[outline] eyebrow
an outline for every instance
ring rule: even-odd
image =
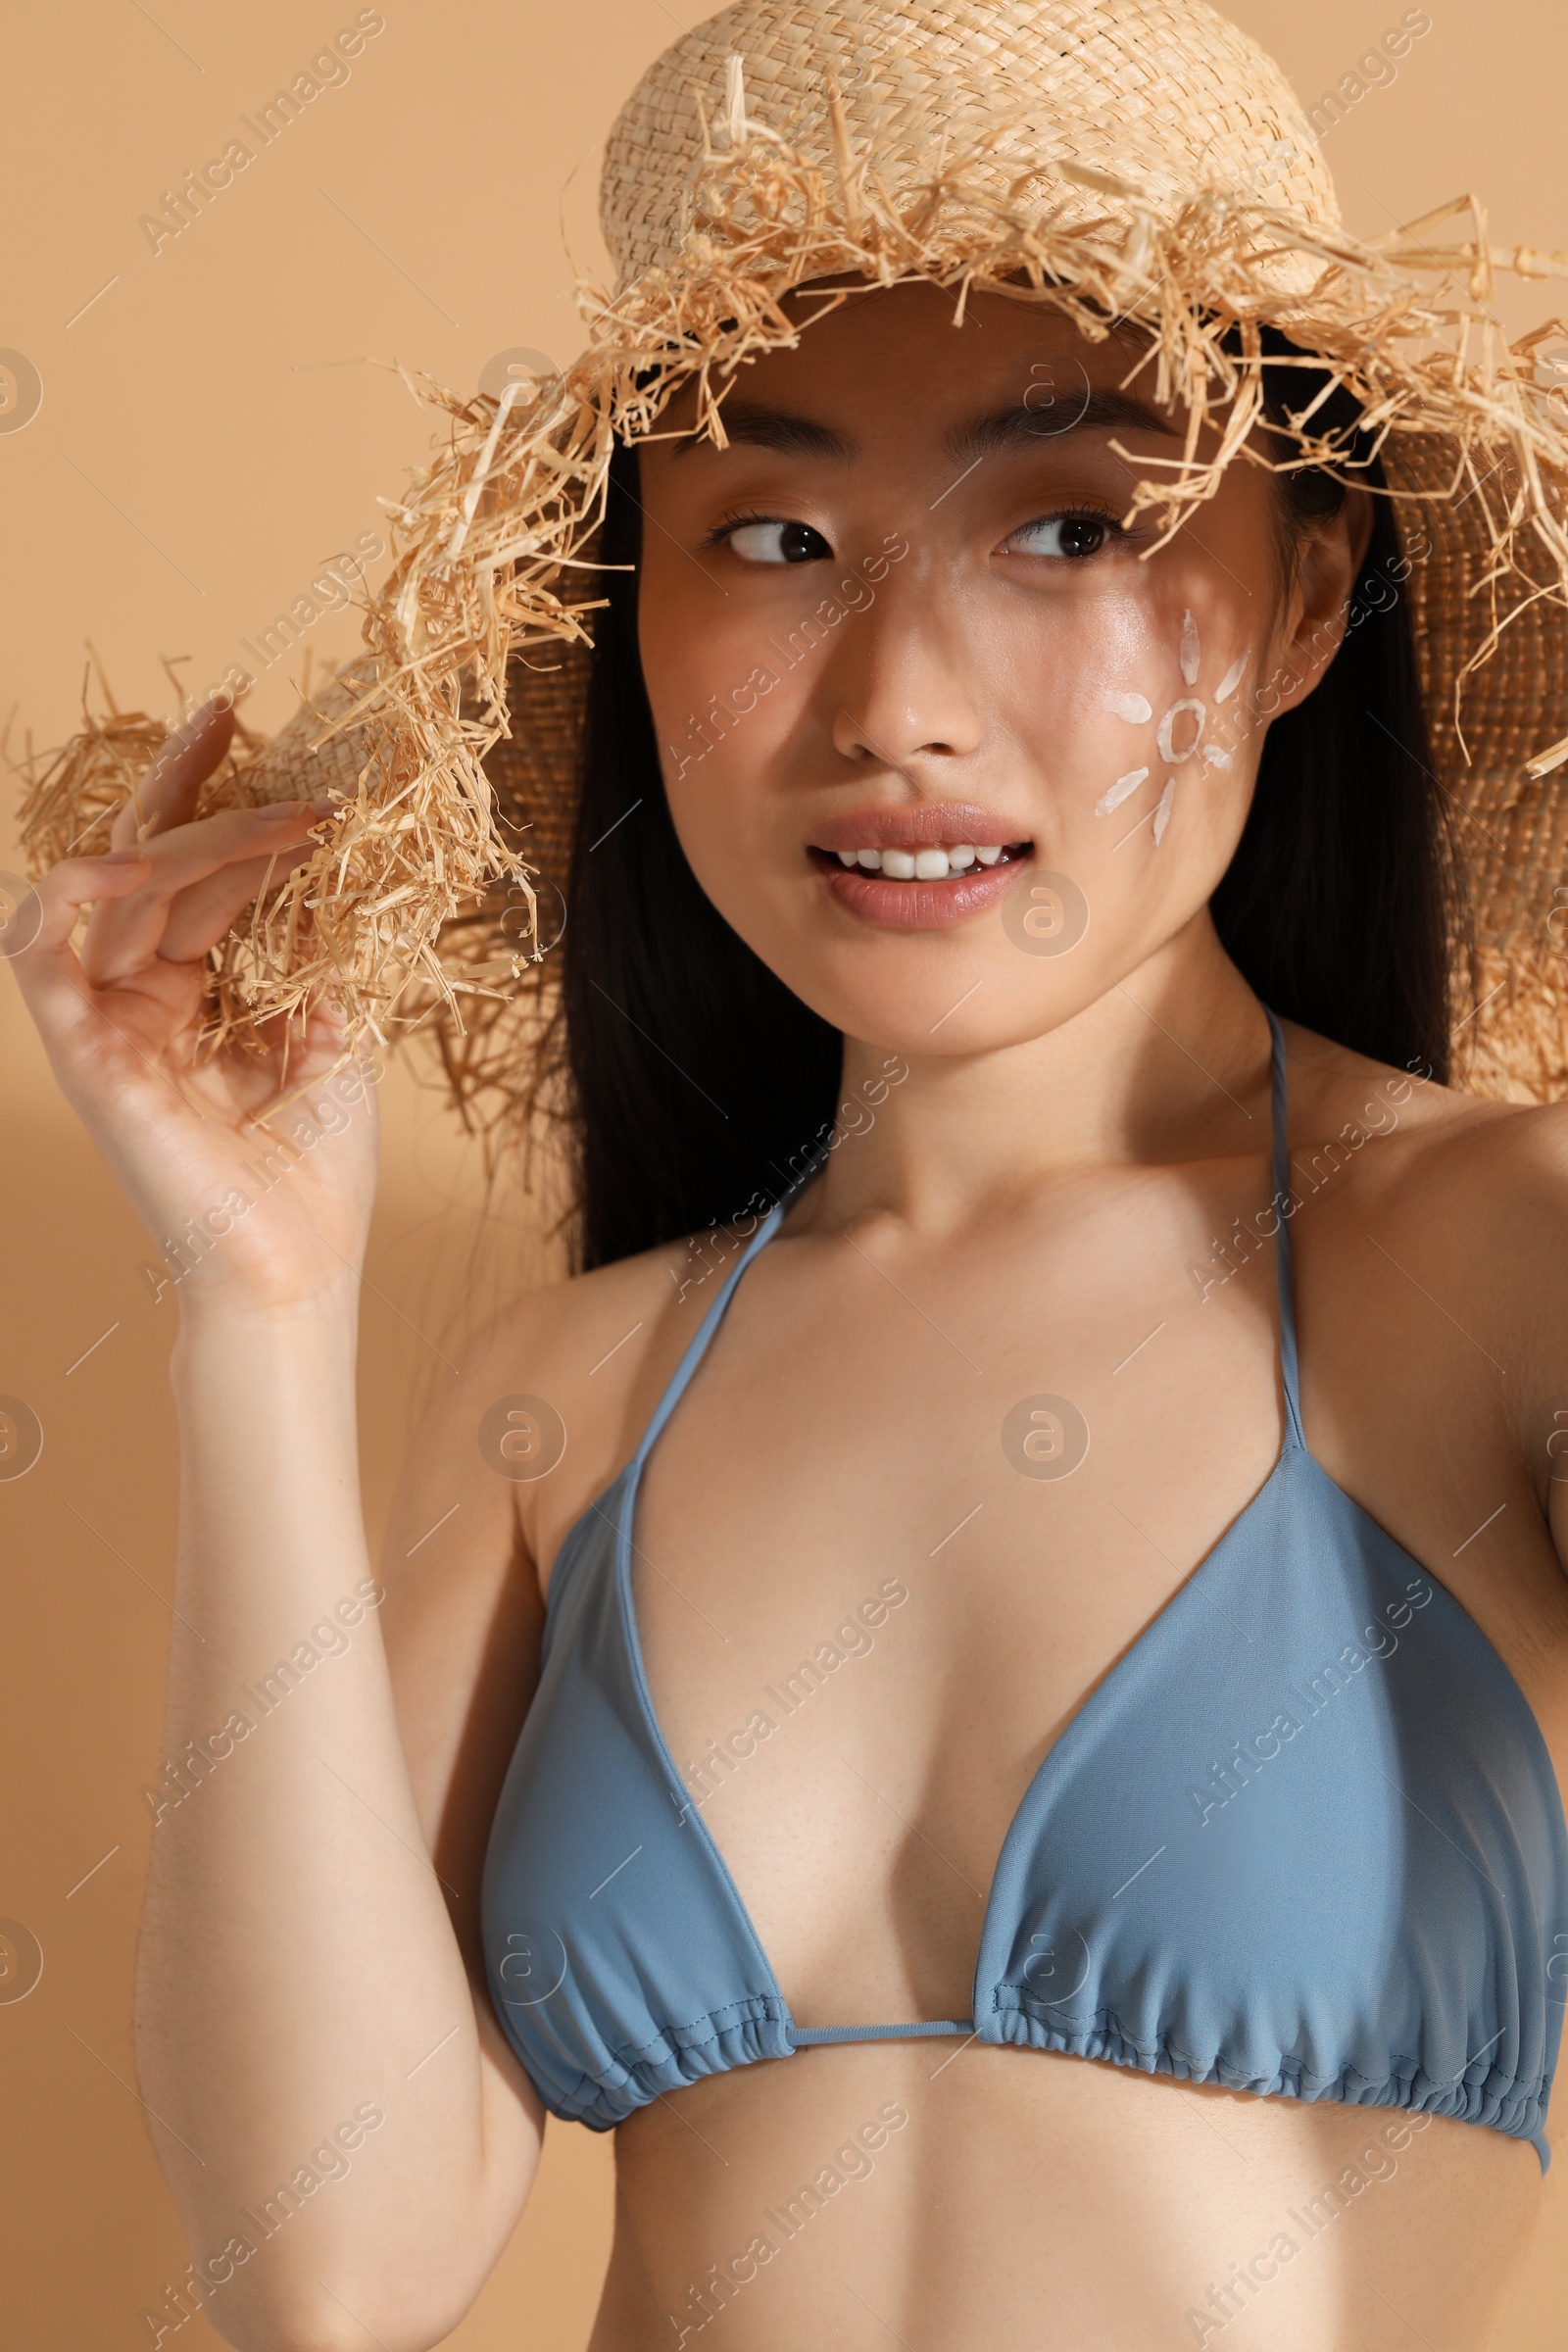
[[[945,435],[945,447],[955,462],[977,462],[985,456],[1020,452],[1038,441],[1061,438],[1073,431],[1132,429],[1179,439],[1178,427],[1155,410],[1115,389],[1093,389],[1065,422],[1054,421],[1056,409],[1070,407],[1078,396],[1058,396],[1035,409],[1016,404],[954,427]],[[843,464],[853,462],[859,454],[857,443],[833,428],[804,416],[752,402],[728,400],[720,411],[729,441]],[[672,455],[679,460],[700,447],[713,446],[703,436],[682,437]]]
[[[984,456],[1012,453],[1042,439],[1057,439],[1073,431],[1128,429],[1180,439],[1178,426],[1155,410],[1115,389],[1091,389],[1086,400],[1073,394],[1057,395],[1034,409],[1016,405],[951,430],[944,444],[955,461],[977,461]]]

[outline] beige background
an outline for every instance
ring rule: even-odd
[[[276,0],[264,12],[187,0],[55,1],[10,15],[0,171],[7,262],[0,338],[40,372],[43,406],[24,430],[0,433],[4,549],[1,702],[13,760],[71,731],[90,638],[122,707],[171,710],[164,655],[200,690],[377,514],[425,447],[427,425],[396,375],[366,363],[398,360],[466,389],[498,350],[526,345],[565,361],[581,343],[562,224],[579,261],[601,266],[593,204],[599,145],[620,98],[684,20],[661,0],[390,0],[347,85],[325,91],[192,225],[154,256],[137,223],[355,15],[337,0]],[[172,1420],[164,1369],[173,1313],[138,1277],[145,1239],[54,1092],[7,975],[0,974],[1,1392],[22,1396],[43,1420],[46,1449],[27,1478],[0,1485],[9,1679],[0,1729],[8,1818],[0,1904],[42,1943],[45,1974],[25,2001],[0,2004],[0,2060],[9,2118],[0,2199],[5,2339],[38,2352],[128,2349],[186,2258],[135,2096],[128,2026],[133,1941],[150,1822],[138,1790],[157,1771],[174,1495]],[[1431,0],[1432,28],[1325,141],[1350,225],[1373,235],[1471,186],[1486,195],[1496,241],[1568,248],[1568,182],[1561,168],[1568,14],[1556,0]],[[367,1287],[363,1416],[367,1510],[378,1534],[409,1425],[443,1347],[519,1272],[546,1264],[524,1201],[485,1220],[471,1157],[434,1096],[400,1070],[383,1087],[388,1149]],[[525,2343],[564,2352],[585,2343],[610,2240],[611,2156],[604,2138],[552,2124],[539,2186],[511,2249],[453,2343],[472,2352]],[[1309,105],[1400,15],[1395,0],[1240,0],[1234,13],[1275,52]],[[1568,2156],[1500,2341],[1511,2352],[1561,2345],[1568,2298]],[[303,674],[288,659],[274,664],[249,709],[267,726],[287,715]],[[313,659],[348,653],[354,624],[339,614],[307,632]],[[3,779],[0,866],[16,867],[14,774]],[[1554,307],[1526,293],[1501,304],[1514,329]],[[177,2340],[217,2342],[199,2317]]]

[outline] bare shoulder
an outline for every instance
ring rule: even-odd
[[[491,1316],[438,1373],[414,1434],[384,1545],[387,1619],[427,1636],[433,1612],[490,1614],[503,1585],[516,1585],[515,1604],[542,1619],[549,1571],[561,1537],[621,1467],[738,1244],[732,1236],[683,1239],[519,1294]]]
[[[1517,1395],[1560,1388],[1568,1377],[1568,1103],[1535,1104],[1497,1101],[1442,1084],[1422,1069],[1393,1068],[1293,1025],[1287,1030],[1291,1090],[1290,1137],[1293,1182],[1306,1207],[1318,1205],[1381,1244],[1432,1291],[1496,1338],[1495,1353],[1521,1374]]]
[[[1538,1104],[1496,1100],[1438,1081],[1425,1063],[1399,1068],[1366,1056],[1293,1023],[1286,1025],[1291,1100],[1290,1134],[1293,1154],[1335,1146],[1337,1156],[1361,1152],[1370,1141],[1397,1135],[1404,1149],[1398,1153],[1378,1155],[1401,1181],[1464,1189],[1483,1175],[1489,1192],[1517,1187],[1520,1200],[1544,1185],[1546,1205],[1555,1198],[1568,1172],[1568,1103]]]
[[[728,1266],[745,1245],[731,1233],[711,1233],[674,1241],[522,1294],[490,1319],[465,1352],[430,1443],[462,1470],[465,1486],[483,1495],[486,1518],[509,1513],[544,1592],[562,1537],[622,1468]]]

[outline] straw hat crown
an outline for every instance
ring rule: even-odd
[[[1105,212],[1104,197],[1053,171],[1058,163],[1134,182],[1155,209],[1169,214],[1207,185],[1249,190],[1332,233],[1341,225],[1335,191],[1310,125],[1281,70],[1243,30],[1198,0],[918,0],[914,6],[863,0],[737,0],[673,43],[649,69],[616,120],[608,146],[601,190],[601,223],[623,289],[648,270],[674,268],[691,221],[689,188],[706,147],[739,143],[746,119],[788,138],[800,152],[826,165],[835,151],[829,100],[837,93],[856,149],[874,152],[878,175],[889,192],[928,181],[938,148],[964,154],[1010,124],[988,175],[1015,188],[1024,165],[1040,164],[1019,198],[1061,205],[1063,221]],[[728,63],[742,61],[742,93]]]

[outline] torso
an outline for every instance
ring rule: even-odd
[[[742,1280],[711,1347],[646,1464],[637,1503],[634,1600],[657,1716],[681,1767],[766,1708],[781,1729],[720,1781],[703,1808],[799,2024],[966,2016],[982,1909],[1002,1839],[1027,1783],[1065,1724],[1266,1480],[1282,1445],[1272,1248],[1225,1282],[1211,1245],[1268,1202],[1267,1092],[1248,1098],[1256,1151],[1060,1176],[941,1252],[914,1253],[893,1228],[817,1233],[820,1187],[807,1193]],[[1285,2235],[1296,2249],[1251,2295],[1270,2350],[1379,2347],[1412,2328],[1460,2352],[1486,2344],[1541,2198],[1534,2150],[1487,2127],[1434,2119],[1314,2235],[1302,2224],[1392,2112],[1209,2090],[1046,2053],[924,2041],[817,2048],[709,2080],[640,2111],[618,2130],[616,2244],[592,2352],[623,2352],[717,2328],[747,2352],[901,2338],[916,2349],[1212,2342],[1232,2325],[1208,2296]],[[1305,1202],[1294,1221],[1304,1436],[1317,1460],[1473,1617],[1516,1677],[1568,1782],[1568,1592],[1544,1518],[1551,1469],[1540,1421],[1543,1283],[1524,1252],[1561,1113],[1526,1113],[1419,1086],[1326,1176],[1322,1151],[1395,1076],[1291,1027],[1291,1143]],[[545,1587],[564,1534],[626,1460],[723,1272],[684,1247],[652,1251],[563,1287],[514,1360],[514,1386],[550,1397],[571,1435],[559,1470],[515,1491],[522,1533]],[[1093,1430],[1090,1453],[1070,1479],[1019,1478],[998,1440],[1008,1407],[1041,1390],[1071,1397]],[[715,2320],[696,2289],[814,2179],[824,2203]],[[907,1591],[872,1638],[785,1716],[763,1696],[886,1585]],[[863,2126],[886,2132],[874,2157],[851,2148]]]

